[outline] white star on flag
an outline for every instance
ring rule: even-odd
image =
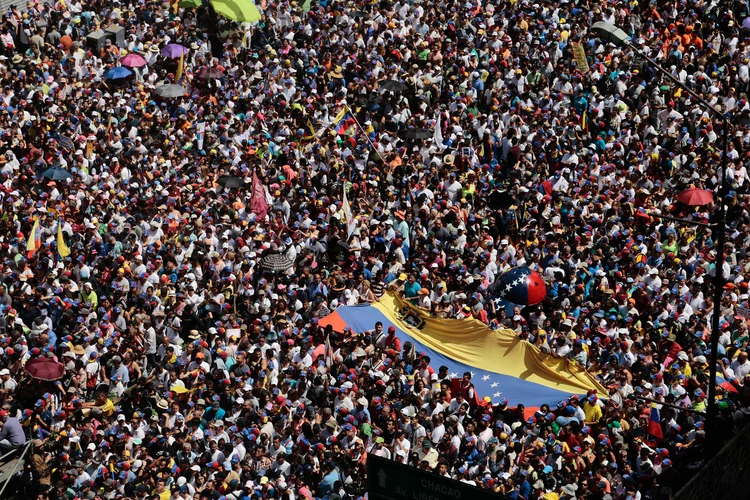
[[[482,378],[483,381],[488,381],[490,378],[490,376],[488,375],[484,375]]]
[[[458,376],[459,375],[455,372],[453,372],[450,374],[450,378],[457,378]]]
[[[495,398],[499,398],[500,397],[502,393],[501,392],[497,392],[493,394],[494,399]]]
[[[491,388],[496,388],[499,384],[500,383],[494,382],[491,384]]]
[[[470,372],[471,377],[474,378],[476,375],[474,372]]]

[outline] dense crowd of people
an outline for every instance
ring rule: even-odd
[[[29,447],[9,493],[32,499],[352,500],[367,496],[367,457],[374,455],[440,474],[515,499],[667,499],[705,459],[707,446],[724,443],[748,416],[748,286],[750,279],[748,192],[750,18],[743,2],[453,1],[272,0],[259,3],[260,23],[238,23],[216,15],[210,4],[127,0],[58,0],[54,5],[31,2],[4,14],[0,31],[0,354],[0,450],[13,458]],[[423,310],[444,318],[476,318],[492,328],[509,328],[550,356],[568,357],[598,377],[609,394],[582,394],[532,410],[506,400],[494,405],[453,390],[445,372],[374,324],[371,332],[333,331],[317,323],[339,307],[377,301],[386,293],[399,293]],[[547,298],[538,304],[507,309],[494,300],[491,286],[503,272],[524,265],[547,280]],[[718,427],[706,436],[711,322],[720,313]],[[712,223],[722,202],[727,209],[724,291],[720,305],[712,300],[718,230],[660,216]],[[728,127],[635,53],[646,53],[731,119]],[[588,28],[597,20],[617,24],[629,34],[631,48],[598,39]],[[691,187],[714,191],[713,203],[681,204],[678,194]],[[86,36],[113,25],[125,29],[124,44],[110,39],[100,47]],[[44,377],[27,369],[60,363],[63,376]],[[113,72],[129,54],[140,54],[147,64]],[[723,134],[730,134],[726,173],[721,171]],[[161,52],[168,43],[185,48],[178,58]],[[728,197],[719,200],[719,178],[730,183]],[[468,373],[460,387],[472,388]]]

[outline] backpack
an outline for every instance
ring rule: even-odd
[[[95,364],[97,364],[96,375],[92,377],[90,375],[87,379],[86,385],[87,389],[95,389],[97,385],[99,377],[99,372],[100,366],[98,362]]]

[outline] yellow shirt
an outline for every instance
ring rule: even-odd
[[[171,496],[170,490],[166,487],[165,489],[162,493],[158,493],[155,489],[152,494],[153,495],[157,495],[160,499],[161,500],[170,500]]]
[[[101,408],[102,413],[106,416],[109,416],[113,414],[115,410],[115,407],[112,401],[108,398],[104,405]]]
[[[597,404],[593,403],[585,402],[583,407],[585,416],[587,422],[598,422],[602,417],[602,410]]]
[[[98,305],[98,298],[96,292],[92,291],[88,294],[83,290],[81,290],[80,294],[82,302],[85,304],[89,301],[92,305],[92,309],[96,309]]]

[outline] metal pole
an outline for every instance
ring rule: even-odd
[[[0,498],[2,498],[2,495],[9,483],[15,476],[16,470],[20,464],[24,464],[24,458],[30,447],[32,446],[33,442],[28,442],[20,456],[12,467],[11,472],[8,478],[5,482],[0,490]],[[12,450],[15,452],[16,450]]]
[[[716,386],[718,354],[718,343],[720,335],[720,329],[719,324],[724,282],[723,271],[726,234],[726,221],[725,200],[728,190],[728,184],[726,180],[726,165],[728,153],[728,144],[731,127],[731,121],[727,114],[716,108],[670,73],[655,61],[632,44],[628,43],[627,46],[640,56],[647,60],[649,64],[700,103],[723,122],[723,149],[721,165],[722,173],[719,188],[719,199],[716,226],[717,232],[717,254],[715,262],[714,291],[714,307],[712,315],[712,325],[710,367],[710,371],[706,417],[706,433],[709,438],[718,434],[718,415],[716,397]],[[709,457],[713,456],[718,449],[719,443],[714,439],[709,439],[707,443]]]
[[[629,397],[636,399],[654,403],[664,406],[672,408],[677,410],[700,415],[705,415],[705,412],[695,410],[689,407],[683,407],[662,401],[660,401],[642,396],[634,394]]]
[[[709,103],[700,95],[688,87],[682,82],[661,66],[657,62],[644,52],[643,52],[634,45],[628,42],[625,45],[636,53],[635,54],[643,58],[652,66],[665,76],[676,85],[698,101],[708,110],[718,117],[726,124],[728,124],[727,118],[724,113]]]
[[[645,212],[652,217],[674,221],[696,226],[706,227],[710,228],[715,226],[709,223],[704,223],[690,220],[681,218],[674,217],[666,215],[656,214],[650,211]]]
[[[726,231],[726,219],[725,200],[728,190],[728,185],[726,177],[729,135],[730,131],[729,121],[726,116],[722,115],[724,120],[723,127],[723,149],[721,166],[722,174],[719,180],[720,184],[720,197],[716,223],[718,235],[714,282],[714,306],[712,314],[712,327],[709,386],[708,391],[706,434],[710,437],[718,434],[718,411],[716,399],[716,386],[718,355],[718,343],[721,331],[719,324],[724,282],[723,272]],[[707,441],[709,458],[718,450],[719,444],[715,438]]]

